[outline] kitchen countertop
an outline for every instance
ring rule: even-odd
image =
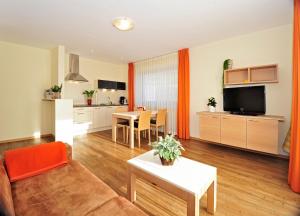
[[[73,106],[74,108],[87,107],[98,107],[113,106],[128,106],[128,104],[110,104],[112,105],[106,104],[93,104],[89,106],[90,105],[84,104],[74,104]]]

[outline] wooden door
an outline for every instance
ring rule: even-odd
[[[267,153],[278,154],[278,121],[276,120],[268,119],[248,118],[247,123],[247,148],[250,149],[265,152]]]
[[[200,126],[199,124],[200,134],[200,139],[208,141],[220,143],[220,114],[201,113],[199,118]]]
[[[236,116],[221,115],[221,143],[225,144],[242,148],[246,148],[246,117]]]

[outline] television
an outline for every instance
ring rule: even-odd
[[[265,86],[252,86],[250,87],[242,87],[228,88],[224,88],[223,93],[223,101],[224,111],[228,111],[233,114],[252,115],[260,115],[265,114],[266,109],[265,98]]]

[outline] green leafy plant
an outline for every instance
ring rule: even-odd
[[[94,94],[96,91],[94,90],[85,90],[83,93],[84,96],[85,94],[88,99],[92,98]]]
[[[227,70],[229,68],[229,64],[230,65],[232,60],[230,59],[226,59],[223,64],[223,70]]]
[[[232,60],[230,59],[226,59],[223,63],[223,69],[222,84],[223,89],[224,87],[224,71],[229,69],[230,64],[232,64]]]
[[[207,106],[211,106],[216,107],[217,102],[216,101],[214,97],[210,97],[208,100]]]
[[[51,91],[56,93],[61,92],[62,88],[62,83],[60,86],[56,85],[55,84],[52,88],[51,86]]]
[[[163,139],[162,137],[159,137],[159,141],[152,144],[152,146],[155,151],[154,150],[154,155],[159,155],[160,158],[169,161],[173,161],[178,158],[181,154],[181,151],[184,150],[184,149],[179,141],[176,140],[173,135],[165,135],[167,136]]]

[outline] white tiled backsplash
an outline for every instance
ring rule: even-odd
[[[119,103],[119,99],[121,96],[125,96],[127,99],[127,91],[117,90],[119,91],[113,91],[115,92],[108,91],[104,92],[100,90],[98,90],[96,96],[96,100],[98,104],[103,103],[108,103],[109,101],[108,102],[108,97],[110,97],[110,100],[114,103]]]

